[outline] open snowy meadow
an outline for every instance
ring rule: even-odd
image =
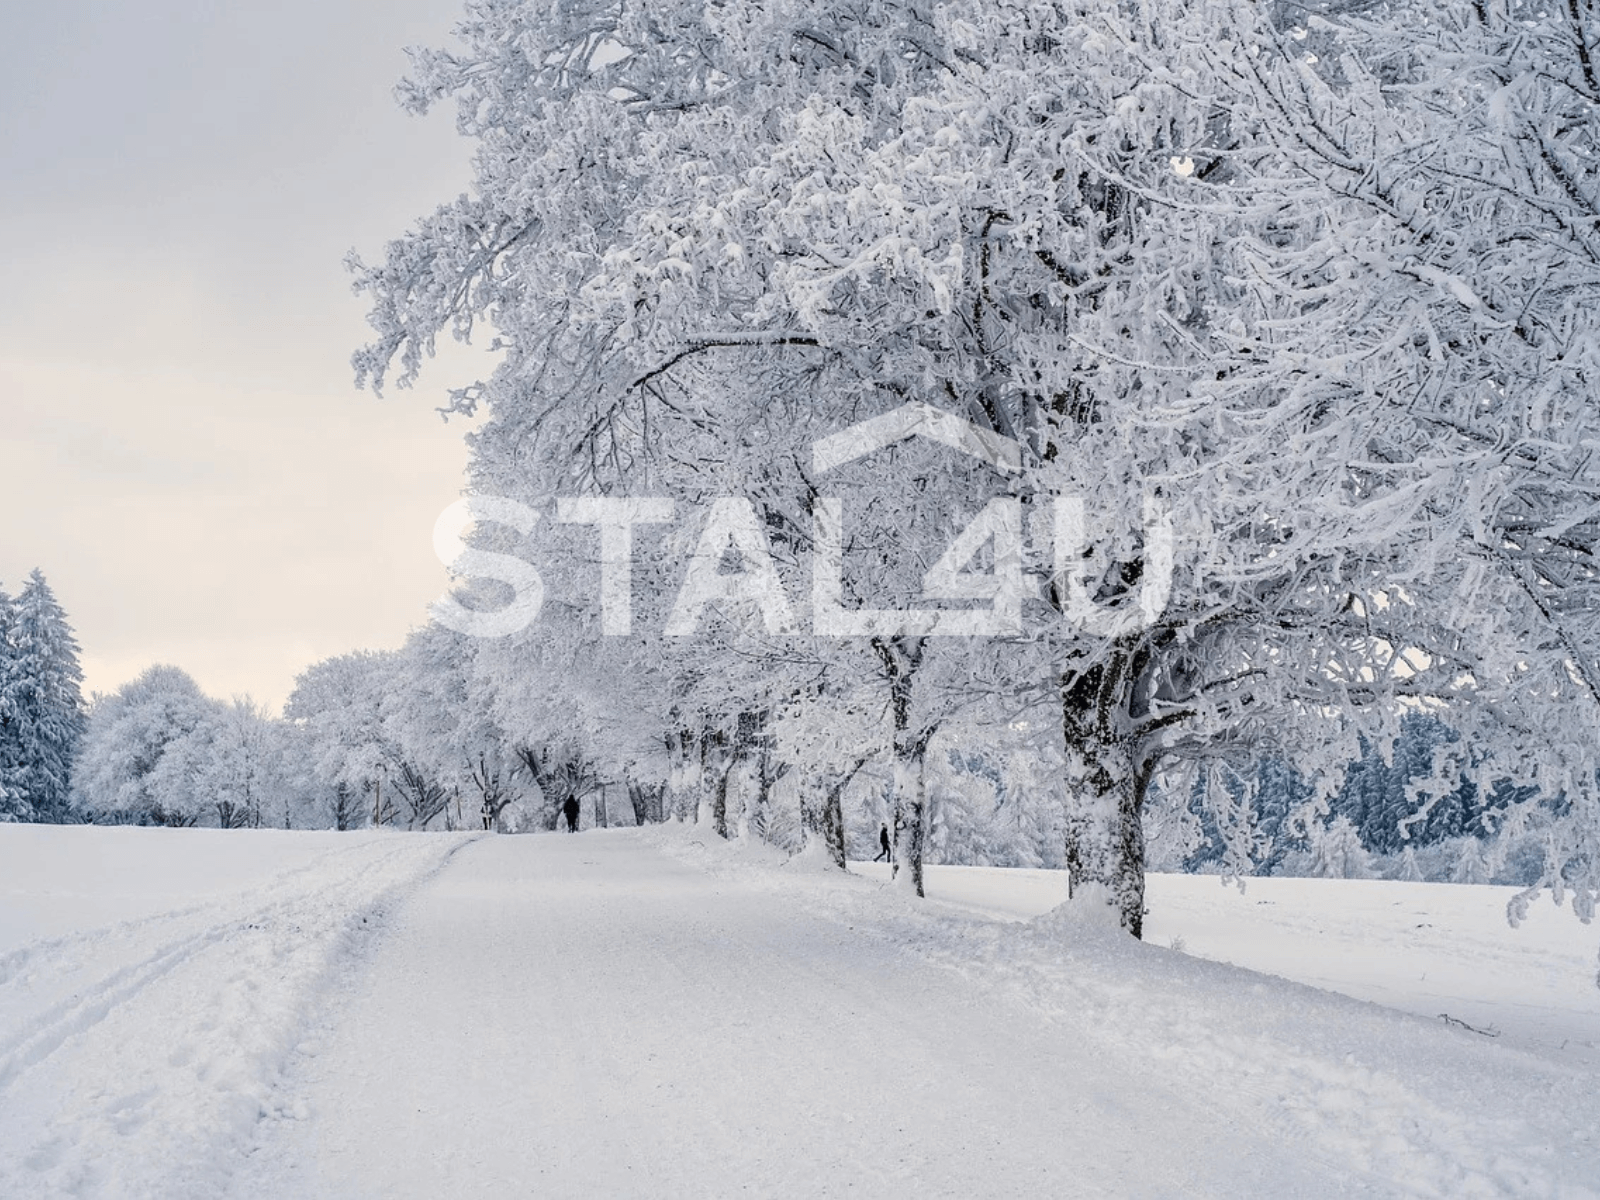
[[[1594,989],[1595,932],[1544,902],[1520,931],[1504,926],[1505,889],[1375,882],[1251,880],[1244,893],[1205,877],[1153,876],[1145,944],[1118,932],[1111,910],[1061,904],[1064,878],[1056,872],[931,867],[923,903],[887,886],[882,866],[855,864],[851,877],[678,827],[522,837],[21,826],[0,826],[0,1196],[21,1197],[347,1197],[912,1194],[930,1196],[1600,1196],[1600,992]]]

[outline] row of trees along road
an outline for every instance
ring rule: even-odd
[[[360,382],[412,384],[438,337],[492,328],[499,365],[448,407],[488,417],[472,441],[471,489],[535,508],[547,603],[538,624],[499,639],[457,639],[440,650],[440,679],[471,682],[456,721],[493,723],[507,748],[558,741],[657,780],[667,810],[760,827],[761,802],[727,808],[735,768],[762,790],[792,771],[809,828],[838,856],[837,792],[868,757],[891,762],[902,881],[920,890],[929,746],[1021,738],[1060,796],[1065,854],[1075,882],[1105,884],[1135,935],[1143,909],[1142,809],[1152,778],[1176,796],[1210,763],[1289,759],[1312,785],[1307,812],[1323,808],[1364,746],[1388,754],[1406,712],[1432,712],[1457,731],[1410,793],[1424,807],[1469,777],[1514,778],[1541,797],[1509,804],[1501,821],[1548,831],[1543,882],[1591,914],[1600,877],[1595,749],[1600,700],[1596,575],[1600,225],[1593,0],[1278,4],[1233,0],[936,4],[907,0],[523,4],[470,0],[453,49],[417,52],[402,98],[416,111],[455,100],[461,132],[477,142],[475,189],[423,218],[375,263],[351,260],[376,336],[354,359]],[[1094,540],[1059,568],[1031,553],[1013,637],[813,636],[806,606],[761,607],[749,579],[764,548],[789,597],[804,597],[831,517],[820,496],[849,496],[841,605],[906,606],[954,533],[995,497],[1044,514],[1050,496],[1084,496]],[[1021,443],[1022,469],[1003,475],[924,442],[904,443],[819,480],[812,442],[914,399]],[[607,636],[598,605],[596,526],[556,522],[559,498],[673,497],[678,520],[634,528],[632,637]],[[1162,504],[1175,531],[1172,592],[1154,622],[1127,620],[1148,577],[1142,499]],[[725,594],[684,636],[666,636],[680,582],[696,552]],[[1231,867],[1245,871],[1254,844],[1248,795],[1218,817]],[[473,544],[530,555],[520,534],[485,522]]]

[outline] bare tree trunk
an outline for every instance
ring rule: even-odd
[[[770,737],[762,736],[757,763],[757,790],[751,827],[758,837],[766,839],[770,824],[770,809],[773,786],[789,771],[789,764],[774,762]]]
[[[648,785],[630,780],[625,785],[635,818],[636,825],[641,826],[651,823],[659,823],[664,819],[663,802],[664,785]]]
[[[218,814],[219,828],[226,829],[244,828],[249,825],[250,817],[250,812],[247,806],[243,804],[236,805],[228,801],[218,801],[215,806]]]
[[[719,729],[706,731],[700,739],[701,753],[700,791],[701,801],[696,817],[696,823],[707,819],[715,834],[724,839],[728,837],[727,814],[727,795],[735,758],[726,733]]]
[[[727,799],[730,782],[734,771],[735,757],[724,749],[717,757],[715,773],[716,781],[713,791],[711,806],[711,819],[713,831],[718,836],[725,839],[728,837],[727,812]]]
[[[702,774],[700,739],[689,729],[680,729],[668,736],[669,773],[665,791],[665,809],[677,819],[688,822],[698,821]]]
[[[400,813],[392,795],[385,797],[383,785],[387,778],[388,764],[384,762],[378,765],[378,773],[371,782],[374,797],[373,818],[373,827],[380,828],[397,820]]]
[[[352,822],[360,817],[359,807],[347,784],[342,782],[336,785],[332,806],[332,813],[337,831],[347,831],[351,828]]]
[[[926,835],[926,798],[924,764],[926,743],[901,745],[897,736],[894,770],[894,817],[895,843],[894,864],[891,870],[892,878],[900,879],[901,867],[907,868],[902,883],[912,889],[919,898],[924,896],[924,855]]]

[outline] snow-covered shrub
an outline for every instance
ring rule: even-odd
[[[1492,860],[1479,839],[1467,837],[1457,840],[1457,858],[1450,875],[1450,883],[1479,885],[1491,883],[1495,872]]]
[[[1365,879],[1373,876],[1371,856],[1363,845],[1354,824],[1346,817],[1340,816],[1327,825],[1315,827],[1312,832],[1307,873],[1312,876],[1324,878]]]

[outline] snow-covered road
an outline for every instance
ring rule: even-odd
[[[792,902],[671,860],[630,832],[569,837],[493,838],[476,843],[415,897],[322,1049],[305,1060],[295,1101],[311,1119],[275,1123],[240,1183],[239,1196],[313,1197],[833,1195],[1010,1196],[1303,1194],[1315,1170],[1293,1146],[1275,1147],[1170,1086],[1147,1064],[1127,1062],[1023,1005],[927,963],[913,952],[804,911]]]
[[[1528,1105],[1593,1102],[1593,1080],[1408,1017],[1147,946],[1063,918],[1030,930],[926,912],[871,882],[780,871],[713,857],[692,865],[662,853],[661,838],[623,831],[567,837],[493,838],[473,843],[411,900],[355,990],[301,1056],[277,1111],[302,1118],[268,1121],[236,1184],[237,1197],[329,1197],[774,1195],[1077,1196],[1589,1195],[1600,1153],[1579,1112],[1544,1129]],[[665,848],[693,858],[700,852],[668,838]]]
[[[1600,1195],[1599,1087],[1592,1054],[1572,1055],[1543,1036],[1491,1039],[1432,1020],[1128,939],[1081,903],[1023,924],[907,896],[875,877],[824,872],[755,843],[729,843],[679,827],[526,837],[9,828],[0,836],[0,1197],[132,1200],[768,1195],[1581,1197]],[[1318,892],[1339,929],[1378,925],[1348,889]],[[962,884],[985,909],[1005,908],[1006,872],[967,873]],[[1288,928],[1309,947],[1321,936],[1315,908],[1297,908]],[[1450,889],[1403,897],[1426,916],[1450,910]],[[1471,925],[1453,934],[1477,963]]]

